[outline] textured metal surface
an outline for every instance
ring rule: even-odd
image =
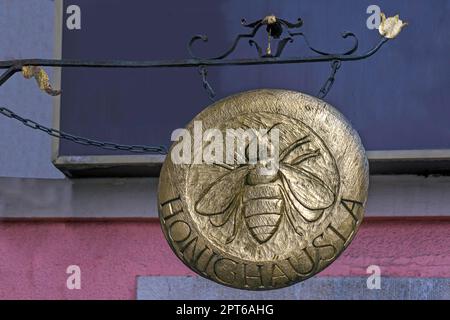
[[[284,287],[312,276],[326,267],[347,247],[362,220],[368,185],[368,163],[358,135],[338,111],[323,101],[301,93],[283,90],[255,90],[228,97],[212,105],[196,116],[186,128],[193,133],[195,121],[202,121],[204,130],[216,128],[223,132],[244,126],[252,128],[261,127],[268,129],[277,124],[280,131],[280,168],[270,181],[264,181],[251,166],[233,166],[226,168],[212,164],[176,165],[167,156],[161,172],[158,194],[160,218],[165,235],[178,257],[197,273],[224,285],[253,290]],[[194,154],[200,151],[194,148]]]

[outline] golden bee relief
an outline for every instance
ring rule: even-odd
[[[260,135],[248,136],[240,153],[228,147],[214,149],[213,154],[229,161],[198,161],[178,163],[173,157],[177,142],[172,147],[161,171],[158,194],[160,218],[164,234],[176,255],[189,267],[200,275],[222,284],[241,289],[260,290],[284,287],[309,278],[333,262],[349,244],[362,221],[368,186],[368,163],[358,135],[338,111],[322,100],[297,92],[282,90],[255,90],[228,97],[207,108],[193,119],[185,130],[195,137],[200,122],[204,132],[215,132],[214,138],[192,143],[184,153],[198,160],[213,143],[217,144],[221,133],[224,138],[220,142],[228,141],[228,131],[239,133],[235,137],[242,138],[242,133],[251,130],[262,130]],[[261,153],[261,145],[252,148],[252,141],[263,136],[271,136],[277,131],[276,139],[265,139],[268,153]],[[262,170],[270,165],[272,170]],[[252,149],[256,155],[252,157]]]

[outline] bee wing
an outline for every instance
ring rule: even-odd
[[[221,215],[227,213],[228,209],[231,209],[233,202],[242,189],[245,181],[244,179],[247,174],[248,170],[247,166],[245,166],[231,171],[220,178],[209,186],[201,195],[195,206],[196,211],[200,214],[208,216],[217,215]]]
[[[300,235],[300,236],[304,236],[305,235],[303,226],[306,225],[301,217],[304,216],[300,213],[299,213],[292,201],[288,197],[285,191],[282,191],[285,203],[286,202],[291,204],[291,206],[289,206],[285,205],[285,209],[284,209],[289,222],[293,227],[296,233]]]
[[[235,197],[232,202],[224,212],[222,213],[217,214],[213,215],[209,215],[209,220],[211,224],[215,227],[221,227],[225,225],[229,220],[230,220],[231,216],[233,221],[235,219],[234,215],[239,205],[239,198]]]
[[[286,191],[288,198],[298,212],[308,221],[315,221],[321,216],[324,210],[332,205],[335,200],[335,196],[331,189],[318,177],[312,173],[303,169],[284,163],[280,164],[280,170],[282,174],[283,185]]]
[[[224,232],[227,237],[226,243],[232,242],[236,237],[238,230],[238,223],[239,215],[235,214],[240,207],[242,200],[242,190],[248,170],[247,166],[241,168],[235,169],[223,176],[216,182],[207,188],[201,196],[195,207],[196,210],[199,214],[208,216],[211,224],[215,227],[223,227]],[[231,224],[226,225],[231,220]]]
[[[285,197],[285,201],[288,201],[292,206],[286,208],[286,213],[290,223],[298,234],[303,236],[304,234],[303,226],[304,226],[304,218],[308,222],[313,222],[317,220],[321,217],[325,210],[326,209],[320,209],[314,210],[308,209],[301,205],[290,192],[286,192],[289,193]]]
[[[242,194],[240,194],[234,199],[230,215],[225,223],[232,217],[232,227],[228,229],[227,234],[228,236],[226,240],[226,244],[231,243],[235,238],[238,232],[240,223],[237,219],[242,219],[242,215],[236,214],[237,210],[241,207],[242,201]],[[215,217],[217,216],[213,216],[211,217]],[[211,218],[210,216],[210,220],[211,222]]]

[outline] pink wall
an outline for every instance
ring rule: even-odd
[[[81,298],[104,299],[134,299],[136,295],[136,275],[185,275],[191,273],[172,253],[165,240],[156,221],[136,222],[0,222],[0,299],[18,298],[23,299],[77,299]],[[450,220],[370,220],[366,219],[356,237],[348,249],[333,265],[320,274],[323,276],[347,276],[366,275],[365,271],[368,265],[375,264],[380,266],[383,275],[396,276],[431,277],[450,277]],[[73,264],[81,266],[82,290],[67,290],[66,285],[66,267]]]

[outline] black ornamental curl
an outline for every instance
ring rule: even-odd
[[[358,40],[355,34],[350,32],[344,32],[342,35],[343,38],[353,38],[353,45],[342,53],[332,53],[317,49],[311,46],[309,40],[303,32],[292,32],[291,29],[297,29],[303,26],[303,20],[299,17],[295,23],[293,23],[283,19],[279,18],[274,15],[270,15],[250,23],[247,23],[245,19],[241,19],[241,24],[245,27],[253,29],[250,33],[238,34],[230,47],[224,53],[211,57],[202,57],[195,54],[192,49],[194,43],[200,40],[207,42],[209,38],[205,35],[197,35],[191,38],[190,42],[188,44],[188,51],[191,57],[196,59],[219,60],[226,58],[235,50],[241,39],[248,37],[250,45],[256,47],[259,58],[275,58],[280,57],[287,44],[293,42],[295,37],[299,36],[303,38],[306,45],[313,52],[322,56],[343,55],[350,55],[356,51],[358,47]],[[253,39],[257,33],[264,25],[268,36],[268,44],[266,50],[265,50]],[[271,39],[275,39],[278,40],[277,48],[274,53],[272,53],[271,46]],[[281,37],[285,31],[287,28],[287,37]]]

